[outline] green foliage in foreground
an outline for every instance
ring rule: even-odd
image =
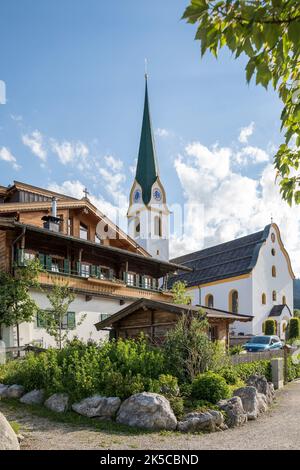
[[[38,355],[30,354],[24,359],[11,362],[0,368],[0,382],[7,383],[17,383],[23,385],[27,391],[37,388],[45,388],[47,395],[58,392],[65,392],[69,394],[72,401],[76,401],[99,392],[107,396],[118,396],[125,399],[132,394],[144,391],[159,391],[159,376],[164,372],[165,364],[163,352],[148,345],[146,341],[141,339],[139,342],[131,340],[112,342],[105,342],[98,346],[94,344],[84,344],[76,340],[72,342],[62,350],[50,349]]]
[[[229,0],[191,0],[183,16],[189,23],[198,24],[195,39],[201,41],[201,55],[208,51],[217,57],[221,48],[227,46],[236,59],[242,54],[247,57],[246,78],[248,84],[254,75],[256,83],[266,88],[271,84],[282,102],[283,108],[281,115],[282,128],[285,132],[285,142],[280,147],[275,157],[275,167],[280,178],[281,191],[283,198],[289,202],[300,203],[300,93],[300,0],[257,0],[253,1]]]
[[[224,378],[220,375],[210,371],[199,375],[193,380],[192,385],[192,396],[194,399],[205,400],[211,403],[216,404],[219,400],[229,398],[231,393],[230,394],[230,389]]]

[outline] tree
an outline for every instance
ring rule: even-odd
[[[265,335],[275,335],[276,333],[277,327],[276,320],[272,319],[267,319],[264,324],[264,331]]]
[[[293,318],[292,317],[289,324],[288,335],[289,340],[292,340],[299,339],[300,335],[300,319],[296,317]]]
[[[68,283],[63,284],[55,283],[47,295],[47,297],[51,305],[51,309],[40,311],[39,316],[42,326],[46,329],[47,333],[55,339],[58,348],[61,349],[68,338],[68,333],[75,325],[70,326],[67,316],[70,305],[75,299],[75,295],[69,287]],[[77,325],[78,326],[82,323],[86,315],[82,315]]]
[[[195,317],[195,314],[189,311],[181,317],[174,328],[168,331],[164,344],[165,354],[168,367],[172,374],[178,377],[181,382],[190,381],[198,374],[216,366],[222,356],[224,359],[224,348],[220,348],[218,342],[214,343],[209,339],[208,334],[209,325],[203,309],[199,308],[199,313]],[[187,305],[191,304],[191,298],[186,292],[186,282],[177,281],[173,285],[172,290],[174,303],[178,304]]]
[[[173,300],[175,304],[187,305],[191,304],[191,300],[192,300],[190,295],[186,293],[186,282],[178,281],[176,281],[173,285],[171,291],[173,295]]]
[[[197,23],[198,27],[195,38],[201,42],[201,51],[202,57],[208,49],[216,58],[221,48],[227,46],[237,59],[243,52],[248,58],[246,69],[246,79],[248,84],[255,73],[257,83],[267,88],[270,83],[277,92],[283,104],[283,109],[281,115],[282,127],[285,132],[285,141],[279,148],[274,158],[275,167],[280,184],[280,189],[282,196],[290,205],[294,202],[300,204],[300,64],[300,0],[191,0],[191,4],[187,8],[183,16],[189,23]]]
[[[17,328],[17,345],[20,346],[20,342],[19,325],[24,322],[31,322],[40,310],[36,303],[32,298],[30,294],[30,288],[39,288],[38,275],[41,270],[40,264],[38,260],[27,261],[26,266],[20,267],[16,267],[14,271],[14,275],[4,272],[0,272],[0,329],[4,326],[12,326]]]

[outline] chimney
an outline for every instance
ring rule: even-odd
[[[51,213],[52,217],[55,217],[56,219],[57,215],[57,201],[56,197],[53,197],[52,200],[52,209]]]
[[[60,223],[61,221],[59,217],[57,217],[57,201],[56,197],[52,197],[51,211],[51,215],[48,215],[41,218],[44,222],[44,228],[55,232],[59,232]]]

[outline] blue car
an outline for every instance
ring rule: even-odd
[[[255,336],[251,338],[248,342],[243,345],[244,349],[248,352],[261,352],[271,350],[282,349],[284,345],[282,341],[280,340],[278,336],[270,336],[266,335],[264,336]]]

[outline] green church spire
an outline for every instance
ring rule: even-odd
[[[145,86],[145,95],[143,119],[141,135],[138,158],[136,174],[136,180],[140,185],[142,189],[142,194],[143,200],[146,205],[151,201],[151,191],[153,183],[155,182],[159,174],[152,129],[150,116],[148,95],[147,78],[147,73],[145,76],[146,81]]]

